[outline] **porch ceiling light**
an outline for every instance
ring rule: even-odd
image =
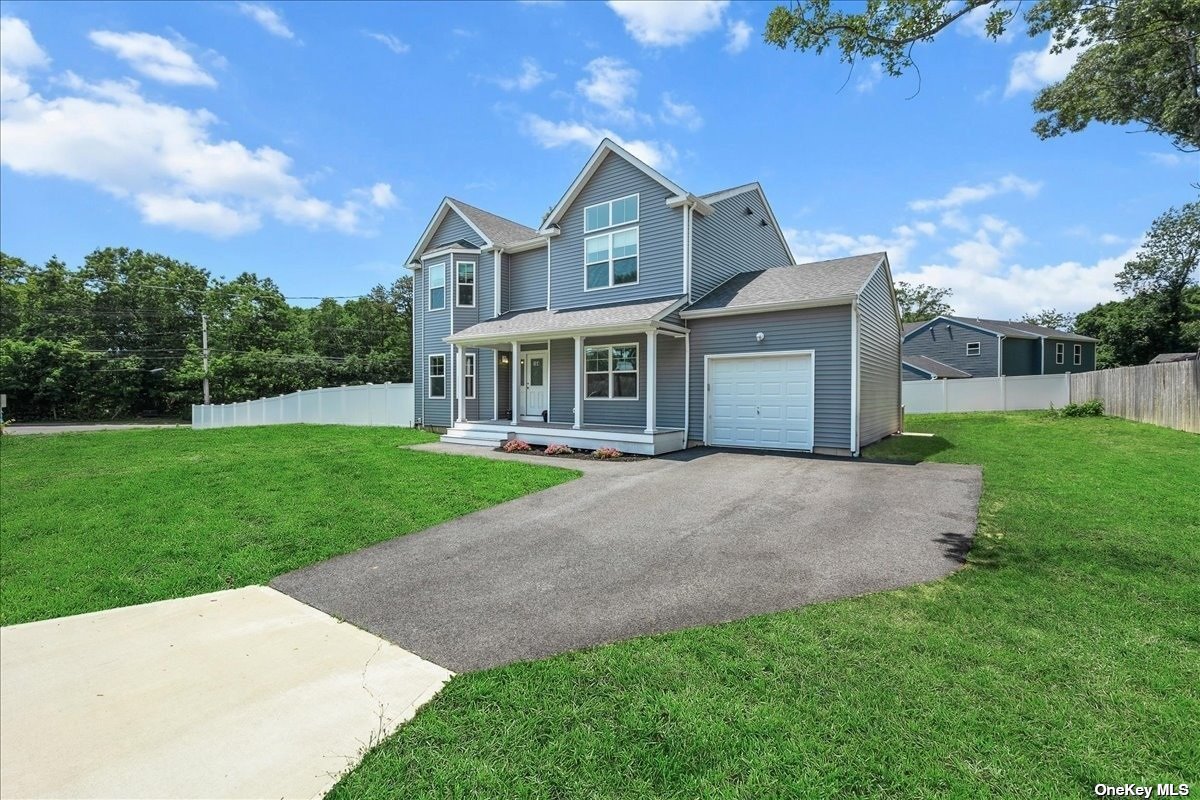
[[[500,363],[503,365],[508,365],[510,360],[508,354],[502,354],[500,358]]]

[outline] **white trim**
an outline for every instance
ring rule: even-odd
[[[688,203],[684,203],[682,207],[683,234],[683,287],[685,298],[690,304],[692,298],[692,271],[693,267],[692,246],[692,206]]]
[[[906,341],[917,333],[927,329],[931,325],[940,321],[944,321],[948,324],[952,324],[961,325],[967,328],[989,335],[996,337],[1000,337],[1001,333],[951,318],[945,315],[939,315],[924,322],[919,326],[903,336]]]
[[[425,285],[427,300],[426,311],[431,312],[444,311],[447,307],[447,290],[446,262],[443,261],[436,264],[431,264],[426,271],[426,278]],[[443,291],[443,305],[436,308],[432,306],[432,292],[433,288],[441,288]],[[432,270],[439,267],[442,269],[442,283],[441,287],[433,287],[431,280],[431,276]]]
[[[443,341],[452,344],[460,344],[486,347],[493,344],[517,341],[524,343],[544,343],[548,337],[553,339],[568,338],[575,335],[598,336],[613,336],[631,334],[642,334],[657,327],[663,330],[683,334],[687,329],[664,322],[646,321],[638,321],[620,325],[599,324],[554,330],[540,330],[514,334],[510,333],[500,333],[484,336],[465,338],[453,336],[444,337]]]
[[[464,388],[465,370],[464,366],[465,356],[465,351],[462,346],[452,348],[455,352],[455,402],[452,407],[455,412],[452,416],[459,422],[465,421],[466,417],[465,406],[465,392]]]
[[[478,374],[478,361],[476,352],[464,352],[463,357],[464,362],[462,380],[464,388],[463,395],[463,399],[477,399]],[[471,390],[468,394],[466,390],[466,382],[469,377],[471,380]],[[469,361],[470,369],[466,366]]]
[[[760,351],[722,354],[704,354],[704,394],[702,411],[703,415],[703,443],[708,446],[710,442],[709,425],[709,396],[711,392],[710,373],[710,361],[715,360],[725,360],[743,358],[790,357],[807,355],[810,360],[810,386],[812,390],[812,403],[809,430],[812,449],[803,452],[813,452],[815,447],[816,385],[815,374],[815,349],[794,350],[765,352]]]
[[[784,301],[743,306],[712,309],[684,310],[679,313],[682,319],[694,319],[791,310],[810,308],[846,305],[855,302],[858,294],[851,294],[813,300],[797,301]]]
[[[417,258],[441,223],[448,211],[452,210],[488,245],[494,244],[491,239],[470,220],[453,202],[449,197],[444,197],[433,217],[425,229],[409,256],[408,263],[413,263]]]
[[[503,313],[502,308],[502,294],[503,290],[502,269],[502,257],[504,252],[502,248],[496,248],[493,252],[493,291],[494,293],[493,314],[496,318]]]
[[[426,377],[427,391],[424,395],[429,399],[447,399],[447,394],[446,389],[447,377],[446,362],[447,354],[443,352],[441,353],[431,353],[427,354],[426,363]],[[443,395],[432,395],[432,359],[437,358],[442,359],[442,375],[440,376],[443,380]]]
[[[1073,366],[1083,366],[1083,347],[1082,343],[1075,343],[1073,346]]]
[[[578,430],[582,428],[583,406],[583,369],[584,351],[583,336],[577,335],[573,337],[574,347],[573,365],[574,369],[574,394],[573,429]]]
[[[620,402],[637,401],[641,399],[640,380],[643,373],[642,351],[638,342],[615,342],[589,345],[584,344],[584,401],[616,401]],[[630,370],[613,370],[613,364],[612,349],[619,347],[633,347],[635,351],[635,362],[636,366],[633,372],[635,376],[635,397],[616,397],[612,395],[614,383],[613,376],[617,374],[629,374]],[[586,361],[586,353],[589,348],[594,349],[609,349],[608,363],[609,367],[606,372],[588,371]],[[588,397],[586,391],[586,381],[589,374],[606,374],[608,378],[608,397]]]
[[[524,252],[542,247],[547,244],[550,238],[559,235],[559,231],[554,230],[539,234],[532,238],[520,241],[504,243],[502,249],[508,253],[515,253]],[[494,246],[482,248],[484,251],[501,247],[497,245],[492,245]]]
[[[610,229],[640,222],[640,193],[637,192],[610,200],[591,204],[584,207],[584,235],[596,234]],[[616,223],[612,222],[612,205],[617,202],[622,202],[631,198],[635,199],[635,217]],[[587,226],[587,213],[591,208],[595,208],[606,205],[609,209],[609,224],[589,230]]]
[[[552,307],[552,285],[550,239],[546,239],[546,256],[547,278],[547,291],[546,310],[550,311]]]
[[[975,340],[975,342],[966,342],[966,357],[981,357],[981,342]],[[975,347],[975,353],[971,352],[972,347]]]
[[[710,216],[713,212],[713,207],[703,199],[688,192],[687,194],[670,197],[666,200],[666,207],[674,209],[690,204],[702,216]]]
[[[861,392],[860,388],[861,376],[860,333],[859,306],[856,300],[851,306],[850,312],[851,322],[851,408],[850,449],[852,457],[857,457],[859,453],[860,430],[859,431]],[[815,419],[815,402],[816,390],[814,373],[813,393],[814,401],[813,415]]]
[[[1003,377],[1003,367],[1004,345],[1005,335],[998,335],[997,370],[996,377]]]
[[[510,389],[512,405],[510,412],[512,425],[518,425],[520,418],[520,388],[522,378],[521,374],[522,368],[520,361],[521,351],[519,342],[513,340],[511,344],[510,367]]]
[[[1055,365],[1065,365],[1065,342],[1055,342]]]
[[[683,422],[684,436],[684,442],[685,448],[688,438],[690,423],[690,331],[684,335],[685,347],[684,376],[684,418]]]
[[[646,339],[647,346],[645,351],[647,391],[646,396],[646,424],[645,433],[651,434],[656,430],[657,378],[657,333],[652,331],[647,334]]]
[[[455,306],[461,308],[475,308],[477,304],[478,284],[478,261],[459,260],[454,262],[455,282],[456,294],[455,301]],[[472,282],[469,284],[472,288],[472,302],[469,304],[464,304],[460,302],[459,291],[462,286],[467,284],[462,284],[459,269],[466,264],[471,264]]]
[[[499,419],[499,379],[500,351],[493,348],[493,412],[492,419]]]
[[[620,157],[652,179],[669,190],[675,195],[688,195],[685,190],[608,138],[604,138],[558,203],[555,206],[538,231],[541,235],[551,235],[551,226],[557,223],[602,163],[605,156],[611,153]]]
[[[470,255],[477,255],[482,252],[480,248],[465,248],[454,246],[448,246],[437,250],[424,253],[420,256],[420,262],[424,262],[428,260],[440,258],[449,255],[463,254]],[[409,267],[420,269],[421,265],[418,263]]]
[[[635,225],[630,228],[612,229],[596,234],[583,237],[583,292],[590,292],[634,286],[640,284],[640,225]],[[614,271],[616,259],[613,252],[613,236],[630,231],[635,234],[635,244],[637,251],[634,257],[636,262],[635,269],[637,280],[618,284],[614,282]],[[608,264],[609,284],[604,286],[589,287],[587,279],[589,263],[587,259],[587,243],[591,240],[603,237],[608,237]],[[603,262],[592,262],[597,265]],[[624,255],[621,260],[629,257]]]

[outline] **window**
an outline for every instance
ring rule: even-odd
[[[473,353],[464,353],[464,360],[463,378],[464,384],[464,397],[468,399],[475,399],[476,395],[476,355]]]
[[[617,345],[585,348],[586,395],[587,399],[638,399],[638,374],[637,370],[638,348],[636,344]]]
[[[443,310],[446,306],[445,289],[446,276],[445,271],[445,263],[433,265],[428,268],[429,292],[429,311]]]
[[[429,355],[428,390],[428,396],[432,399],[444,399],[446,395],[445,355]]]
[[[457,277],[457,287],[456,304],[461,307],[474,307],[475,300],[476,263],[464,261],[457,263],[456,273]]]
[[[639,213],[639,196],[635,194],[619,199],[585,207],[585,219],[584,232],[588,233],[606,228],[630,223],[638,221]]]
[[[980,356],[981,352],[981,342],[969,342],[966,346],[966,355],[974,357]]]
[[[1060,342],[1055,344],[1055,363],[1060,365],[1064,363],[1065,358],[1065,344]]]
[[[619,285],[636,284],[638,280],[638,228],[631,229],[585,238],[585,289],[590,290],[606,288]]]
[[[1081,344],[1075,344],[1073,348],[1073,365],[1082,365],[1083,361],[1083,348]]]

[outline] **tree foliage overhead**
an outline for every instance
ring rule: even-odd
[[[9,416],[27,420],[54,418],[99,419],[150,413],[186,415],[190,404],[200,402],[204,374],[200,335],[202,314],[208,318],[210,357],[209,377],[213,402],[233,402],[320,386],[411,380],[411,276],[342,303],[327,298],[311,309],[292,306],[272,280],[246,272],[229,281],[213,278],[206,270],[157,254],[122,248],[104,248],[87,255],[81,268],[72,270],[56,258],[40,266],[0,253],[0,391],[9,396]]]
[[[1069,332],[1073,329],[1076,315],[1069,312],[1061,312],[1054,308],[1046,308],[1033,313],[1027,313],[1021,317],[1021,321],[1032,324]]]
[[[1035,0],[1022,15],[1029,36],[1051,33],[1051,52],[1079,51],[1079,58],[1064,79],[1041,90],[1032,105],[1041,116],[1032,130],[1043,139],[1081,130],[1091,123],[1142,124],[1147,130],[1167,136],[1179,150],[1200,150],[1200,1],[1185,0]],[[835,45],[845,63],[877,58],[887,74],[898,76],[914,66],[913,49],[918,44],[932,42],[939,33],[972,12],[985,14],[985,34],[996,40],[1012,26],[1020,5],[1002,0],[867,0],[865,7],[824,0],[805,0],[771,10],[763,36],[769,44],[821,53]]]
[[[922,322],[944,314],[952,314],[953,310],[948,302],[953,290],[935,287],[925,284],[914,284],[901,281],[895,283],[895,289],[903,323]]]

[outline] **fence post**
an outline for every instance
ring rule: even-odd
[[[1003,411],[1008,411],[1006,388],[1006,375],[1001,375],[999,379],[1000,380],[1000,384],[1001,406]]]
[[[942,378],[940,380],[942,391],[942,395],[943,413],[948,412],[948,397],[947,395],[948,379]]]
[[[323,395],[324,391],[323,387],[318,387],[316,394],[317,394],[317,424],[324,424],[323,405]]]
[[[1071,379],[1071,373],[1064,373],[1064,378],[1066,382],[1067,396],[1067,400],[1068,404],[1074,402],[1073,391],[1073,383]]]

